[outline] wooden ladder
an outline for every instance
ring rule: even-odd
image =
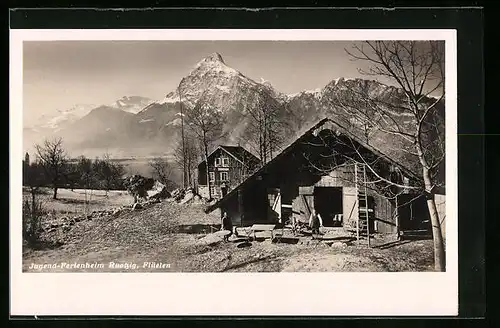
[[[368,245],[370,248],[370,240],[369,217],[369,211],[367,190],[366,183],[366,166],[363,164],[355,163],[355,185],[357,190],[358,208],[358,215],[356,225],[356,229],[357,239],[359,242],[361,232],[366,232]]]

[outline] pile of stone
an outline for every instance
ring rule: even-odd
[[[184,195],[182,199],[181,199],[179,203],[182,204],[184,204],[190,201],[195,197],[195,193],[193,189],[191,188],[187,188],[184,193]]]
[[[158,181],[151,178],[146,178],[142,176],[138,175],[133,175],[124,179],[124,184],[130,194],[134,197],[134,201],[132,205],[128,206],[134,210],[138,210],[143,208],[148,205],[158,203],[165,199],[172,197],[172,195],[167,189],[166,185]]]
[[[201,196],[197,194],[193,188],[189,187],[190,188],[182,189],[176,189],[171,193],[172,197],[177,203],[182,204],[197,202],[201,202],[202,200]]]
[[[42,224],[42,229],[47,232],[52,232],[58,229],[62,229],[64,231],[68,231],[78,222],[86,221],[90,221],[110,216],[115,216],[119,214],[127,208],[117,208],[113,209],[96,211],[93,211],[87,214],[70,216],[65,216],[57,218],[53,218],[46,221]]]
[[[158,181],[155,181],[153,187],[147,192],[149,201],[150,200],[159,200],[164,199],[172,197],[170,193],[167,189],[166,185],[165,185]]]
[[[178,203],[183,204],[196,202],[201,203],[203,201],[200,195],[198,195],[192,187],[185,188],[178,188],[170,192],[167,189],[166,185],[160,182],[150,178],[146,178],[139,175],[133,175],[124,179],[124,184],[129,192],[134,198],[134,202],[131,206],[132,209],[137,210],[141,209],[148,205],[160,202],[164,199],[169,199]]]
[[[134,198],[134,203],[137,203],[140,199],[146,200],[148,199],[148,195],[147,191],[152,189],[155,184],[155,180],[151,178],[146,178],[142,176],[138,175],[133,175],[128,177],[123,180],[123,183],[127,190]]]
[[[152,198],[154,199],[150,199],[143,201],[137,202],[130,205],[125,205],[124,208],[135,210],[140,210],[145,208],[151,205],[161,203],[161,200],[156,198]]]
[[[74,217],[70,217],[72,218],[64,217],[59,219],[46,222],[43,224],[42,229],[48,233],[56,231],[58,229],[63,229],[61,230],[66,231],[70,230],[73,225],[77,222],[79,222],[85,220],[86,218],[82,216],[78,216]]]
[[[329,247],[342,249],[348,247],[348,242],[338,241],[334,242],[330,245],[331,246]]]
[[[179,202],[183,199],[185,194],[185,190],[180,188],[174,189],[171,193],[172,198],[177,202]]]

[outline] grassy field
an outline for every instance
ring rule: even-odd
[[[222,237],[210,233],[219,229],[219,215],[216,211],[210,214],[203,213],[204,204],[198,203],[179,204],[166,200],[161,203],[151,205],[141,210],[124,210],[114,215],[106,215],[75,223],[69,230],[46,232],[41,236],[48,241],[56,241],[59,246],[39,249],[25,248],[23,254],[23,271],[32,272],[149,272],[154,271],[195,272],[238,272],[323,271],[433,271],[432,240],[396,242],[393,236],[380,236],[372,241],[375,247],[367,248],[365,242],[359,243],[337,229],[331,231],[325,230],[324,241],[313,240],[309,237],[298,238],[295,243],[274,243],[263,234],[249,244],[243,244],[232,236],[229,243],[222,243]],[[84,191],[61,190],[60,199],[52,201],[50,191],[43,195],[46,204],[60,215],[78,214],[83,209]],[[98,192],[91,204],[92,210],[112,208],[132,203],[132,197],[123,192],[110,192],[107,198],[102,192]],[[89,264],[103,264],[100,268],[88,267]],[[291,235],[286,230],[284,241]],[[44,264],[55,265],[50,267],[43,267]],[[64,268],[60,263],[66,263]]]
[[[126,191],[116,191],[114,190],[106,192],[102,190],[92,190],[76,189],[72,190],[68,189],[58,189],[57,200],[52,199],[52,190],[43,188],[39,196],[47,210],[56,214],[74,214],[83,213],[86,208],[88,211],[101,210],[133,204],[133,197]],[[30,198],[28,191],[25,188],[23,191],[23,198]],[[88,204],[85,203],[87,199]]]

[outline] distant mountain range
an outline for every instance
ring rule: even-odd
[[[271,96],[264,100],[281,106],[280,118],[286,123],[291,142],[298,132],[327,116],[336,118],[339,123],[350,124],[352,120],[351,116],[332,105],[332,99],[343,96],[347,89],[357,89],[381,99],[393,102],[403,101],[404,97],[401,90],[372,80],[337,78],[320,89],[292,94],[285,94],[277,90],[267,81],[254,81],[226,64],[220,54],[214,53],[198,62],[190,73],[180,81],[179,88],[166,94],[164,98],[156,101],[138,96],[123,97],[112,104],[98,106],[82,105],[63,111],[34,127],[24,129],[24,149],[30,149],[34,142],[39,142],[43,137],[58,136],[63,137],[65,146],[75,155],[99,156],[107,151],[113,156],[119,157],[136,156],[148,156],[160,154],[171,154],[180,135],[180,101],[186,106],[192,106],[202,95],[211,106],[222,112],[225,117],[224,129],[228,137],[220,142],[246,145],[248,138],[248,129],[249,117],[246,107],[253,106],[255,102],[262,101],[258,88],[266,89]]]

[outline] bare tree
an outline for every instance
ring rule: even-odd
[[[358,154],[351,158],[367,166],[371,174],[388,185],[406,188],[426,197],[431,221],[434,245],[435,270],[445,271],[445,249],[435,199],[435,195],[440,185],[439,177],[445,156],[444,129],[444,42],[436,41],[368,41],[360,45],[354,45],[352,51],[345,50],[353,59],[369,63],[369,70],[359,70],[362,74],[384,78],[396,85],[397,89],[386,88],[388,94],[373,91],[363,87],[347,87],[343,93],[332,97],[332,106],[343,110],[351,120],[352,124],[358,127],[369,141],[371,134],[384,135],[387,144],[392,144],[395,151],[419,163],[420,175],[419,179],[410,181],[410,185],[402,185],[384,178],[373,159],[368,159],[353,148]]]
[[[81,178],[80,173],[78,170],[78,166],[74,163],[69,163],[66,165],[65,172],[65,182],[68,184],[71,191],[74,191],[75,187],[75,185],[81,182]]]
[[[253,157],[253,155],[248,153],[245,150],[241,155],[240,159],[242,163],[241,171],[238,175],[240,180],[237,182],[240,183],[243,181],[260,168],[260,163],[256,161]]]
[[[179,96],[180,119],[181,121],[181,145],[180,143],[181,151],[181,156],[182,160],[181,162],[182,168],[182,172],[183,188],[186,188],[190,183],[188,182],[189,178],[187,163],[187,153],[185,133],[184,122],[184,113],[180,87],[184,79],[182,79],[179,84],[178,88],[177,89]]]
[[[172,177],[172,169],[171,165],[165,157],[157,157],[149,161],[149,165],[152,171],[153,178],[154,178],[166,186],[168,190],[174,189],[176,184],[172,180],[171,175]]]
[[[58,188],[64,176],[65,166],[67,162],[68,158],[66,153],[63,147],[63,143],[61,138],[51,140],[45,140],[43,145],[35,145],[35,149],[38,157],[42,166],[43,166],[53,188],[53,199],[57,199],[57,194]]]
[[[280,119],[280,115],[285,106],[276,101],[265,87],[258,86],[252,95],[253,99],[246,100],[247,105],[246,110],[251,118],[249,130],[251,134],[251,138],[253,147],[258,153],[261,160],[261,165],[265,165],[279,149],[283,140],[284,122]]]
[[[81,178],[81,182],[83,182],[84,191],[85,197],[85,202],[84,213],[87,215],[88,207],[92,199],[92,191],[97,179],[96,177],[96,173],[94,170],[94,166],[91,159],[89,159],[82,155],[78,159],[77,165],[77,169],[79,173]],[[90,192],[87,191],[90,190]]]
[[[187,181],[189,186],[196,188],[197,186],[197,181],[195,180],[198,161],[199,161],[199,155],[198,149],[195,138],[192,136],[187,136],[185,140],[185,159],[187,175]]]
[[[208,194],[210,200],[212,197],[210,188],[209,169],[208,156],[210,147],[212,147],[214,142],[223,137],[223,115],[219,110],[210,106],[204,92],[203,94],[193,107],[185,109],[186,120],[189,127],[199,143],[201,152],[206,163],[206,170]]]
[[[96,159],[93,164],[94,169],[93,170],[95,175],[101,184],[105,191],[107,197],[110,189],[116,186],[121,179],[124,171],[123,166],[117,163],[114,163],[111,159],[109,153],[106,152],[101,159]]]
[[[190,186],[195,187],[196,182],[195,179],[195,171],[197,167],[198,155],[198,150],[196,146],[196,138],[189,134],[185,132],[184,142],[179,141],[176,146],[174,150],[174,160],[176,165],[181,170],[185,171],[184,175],[186,182],[186,186]]]
[[[32,247],[39,240],[41,229],[41,222],[42,216],[45,210],[42,202],[38,197],[40,190],[46,183],[46,175],[44,167],[39,163],[35,161],[30,163],[28,155],[23,162],[23,186],[27,187],[29,191],[31,200],[26,199],[23,203],[23,237]]]

